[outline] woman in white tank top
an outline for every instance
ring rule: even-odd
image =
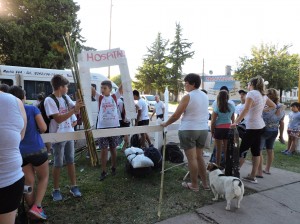
[[[203,157],[203,150],[207,136],[208,132],[208,98],[206,94],[199,89],[201,82],[200,76],[196,74],[190,73],[184,78],[185,84],[185,90],[189,93],[182,98],[182,99],[173,115],[165,122],[161,124],[164,128],[169,125],[176,121],[182,116],[181,122],[178,133],[180,141],[180,146],[184,151],[188,161],[188,166],[190,173],[191,183],[183,182],[182,186],[193,191],[199,191],[198,180],[198,174],[201,178],[204,191],[209,189],[206,179],[206,174],[205,163]]]
[[[1,135],[0,136],[0,191],[0,223],[14,223],[17,209],[20,203],[24,187],[24,175],[21,167],[22,163],[22,159],[19,148],[20,141],[24,138],[27,121],[25,110],[21,101],[10,94],[0,91],[0,131]]]

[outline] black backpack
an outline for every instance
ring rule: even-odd
[[[238,131],[234,129],[230,129],[229,133],[228,134],[227,151],[226,154],[226,160],[225,175],[228,176],[233,176],[239,178],[240,178],[239,165],[240,154],[239,151],[239,135]]]
[[[153,161],[154,165],[154,169],[160,169],[162,166],[162,156],[158,149],[157,149],[154,147],[148,147],[150,148],[145,148],[144,151],[144,155],[151,159]]]
[[[132,135],[132,136],[130,140],[130,143],[131,147],[135,147],[140,148],[141,146],[139,136],[139,134],[136,134]]]
[[[38,107],[45,122],[47,126],[47,129],[45,133],[49,133],[49,127],[51,119],[53,119],[53,117],[51,116],[49,117],[47,116],[44,104],[46,98],[44,99],[40,102],[40,103]],[[51,94],[47,97],[51,97],[54,100],[56,104],[58,109],[59,109],[59,102],[54,94]],[[67,108],[69,108],[69,103],[66,96],[64,95],[62,95],[62,98],[65,100]]]
[[[166,150],[165,154],[166,158],[165,159],[173,163],[182,163],[184,159],[184,156],[182,152],[177,144],[173,142],[170,142],[166,144]],[[162,151],[163,149],[163,145],[161,150]]]

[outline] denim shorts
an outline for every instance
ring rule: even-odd
[[[200,149],[204,148],[206,140],[208,134],[208,130],[180,130],[178,133],[179,138],[180,142],[180,147],[185,150],[191,149],[195,147]]]
[[[261,140],[260,149],[263,150],[264,148],[269,149],[274,149],[274,143],[276,139],[278,134],[278,130],[274,131],[264,131],[264,132],[261,136]]]
[[[63,166],[64,158],[67,165],[68,164],[73,164],[74,162],[74,142],[72,139],[71,141],[67,141],[56,143],[55,142],[52,146],[53,150],[54,163],[54,167],[61,167]]]

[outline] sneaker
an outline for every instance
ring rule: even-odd
[[[107,174],[107,173],[103,171],[101,174],[101,175],[99,179],[101,181],[102,181],[106,178]]]
[[[293,152],[287,151],[282,154],[292,156],[293,154]]]
[[[112,176],[115,176],[116,174],[116,169],[117,168],[113,167],[112,166],[111,171]]]
[[[75,197],[81,197],[82,195],[78,187],[79,186],[74,186],[70,188],[70,193]]]
[[[286,149],[280,152],[283,153],[285,153],[290,150]]]
[[[210,157],[211,155],[211,153],[207,152],[203,152],[203,157]]]
[[[40,219],[46,220],[47,219],[47,215],[46,217],[44,210],[42,208],[38,208],[37,205],[33,205],[31,209],[29,210],[29,214],[30,213],[36,217]]]
[[[60,191],[61,190],[53,190],[52,194],[53,200],[54,201],[61,201],[62,199],[62,195]]]
[[[256,178],[253,178],[248,175],[248,176],[242,178],[243,180],[256,184],[258,183]]]

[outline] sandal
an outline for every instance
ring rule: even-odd
[[[191,187],[191,183],[183,182],[182,181],[182,185],[183,187],[195,192],[198,192],[199,190],[199,188],[195,188]]]
[[[270,175],[271,175],[271,173],[267,171],[263,170],[263,173]]]
[[[211,191],[210,187],[203,187],[203,190],[206,191]]]
[[[261,175],[256,175],[256,178],[265,178]]]

